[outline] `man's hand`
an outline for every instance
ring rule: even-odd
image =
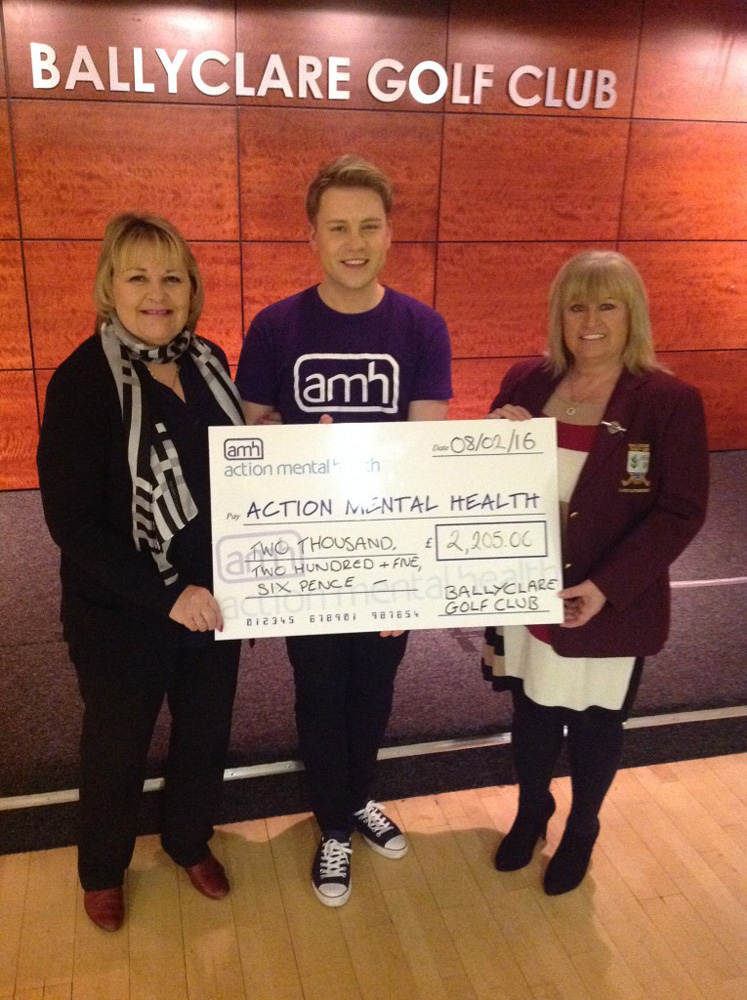
[[[596,585],[589,579],[580,584],[560,591],[558,595],[564,602],[564,621],[560,627],[571,628],[583,626],[600,611],[606,602],[606,597]]]
[[[219,604],[210,591],[203,587],[188,585],[178,597],[169,614],[170,618],[193,632],[216,631],[223,631],[223,619]]]
[[[397,631],[384,631],[380,632],[380,636],[385,638],[386,637],[397,637],[403,635],[405,630],[399,630]]]

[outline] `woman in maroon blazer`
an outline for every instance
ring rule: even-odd
[[[644,657],[659,652],[667,638],[670,612],[669,567],[695,535],[704,521],[708,481],[708,452],[703,407],[698,391],[665,372],[654,356],[645,290],[636,268],[620,253],[590,250],[570,259],[557,275],[550,292],[547,357],[519,362],[508,371],[489,415],[519,421],[546,415],[558,420],[558,455],[564,571],[564,620],[561,625],[505,627],[503,640],[489,629],[484,660],[496,688],[512,690],[514,701],[512,746],[520,792],[517,818],[499,846],[494,863],[499,870],[515,870],[528,864],[556,806],[549,787],[566,726],[573,800],[563,838],[544,875],[544,890],[551,895],[567,892],[583,881],[599,831],[598,813],[619,765],[625,721],[637,689]]]

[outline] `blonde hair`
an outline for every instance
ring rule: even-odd
[[[133,249],[144,245],[163,252],[169,258],[177,258],[187,272],[190,282],[190,303],[186,326],[193,331],[202,312],[204,300],[203,284],[196,259],[181,233],[167,220],[155,215],[141,215],[127,212],[112,218],[106,228],[94,282],[94,302],[98,312],[97,328],[116,313],[113,295],[113,277],[115,270],[119,270]]]
[[[386,217],[390,214],[393,203],[393,191],[391,181],[376,166],[357,155],[345,154],[323,167],[312,181],[306,194],[306,214],[313,227],[316,221],[322,196],[327,189],[336,187],[370,189],[381,197]]]
[[[556,275],[550,290],[547,352],[549,368],[557,375],[564,373],[572,365],[573,358],[566,345],[563,333],[563,312],[572,301],[597,302],[611,297],[624,302],[628,309],[629,327],[627,341],[622,360],[625,368],[635,375],[647,370],[664,368],[656,359],[651,330],[647,295],[639,272],[625,256],[615,251],[592,250],[579,253],[564,264]]]

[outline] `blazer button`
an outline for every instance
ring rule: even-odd
[[[576,511],[573,511],[569,513],[569,518],[574,518],[579,515],[577,514],[580,512]]]
[[[564,569],[568,569],[572,567],[573,564],[570,562],[564,564]]]

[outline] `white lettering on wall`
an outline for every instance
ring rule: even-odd
[[[70,70],[65,85],[65,90],[73,90],[79,82],[92,82],[96,90],[103,91],[105,88],[87,47],[83,45],[77,45],[72,61]]]
[[[55,65],[56,59],[55,50],[50,46],[42,43],[30,42],[30,52],[32,72],[32,85],[34,89],[52,89],[58,86],[60,81],[60,72]]]
[[[209,61],[214,61],[219,63],[224,66],[230,62],[229,57],[217,50],[208,50],[199,54],[192,63],[192,79],[197,89],[202,93],[209,96],[219,96],[225,93],[229,90],[229,84],[226,82],[216,85],[210,85],[205,82],[202,76],[202,68],[205,63]]]
[[[125,51],[108,45],[106,64],[98,67],[87,45],[76,46],[65,77],[65,90],[72,91],[92,86],[97,91],[149,93],[166,90],[169,94],[178,95],[181,86],[190,81],[196,90],[209,97],[218,97],[230,92],[232,76],[235,96],[264,98],[278,91],[288,98],[321,100],[325,95],[324,78],[325,60],[316,55],[302,54],[287,69],[279,52],[268,55],[266,62],[247,66],[245,52],[227,54],[217,50],[203,50],[194,56],[188,70],[183,71],[189,52],[182,47],[173,56],[162,46],[154,50],[164,74],[151,81],[144,78],[144,49],[135,46],[131,51],[131,67]],[[371,64],[366,76],[367,90],[378,103],[395,103],[407,92],[417,104],[432,105],[449,95],[451,105],[482,105],[484,91],[494,87],[494,64],[476,63],[472,69],[459,61],[449,68],[434,60],[423,60],[411,68],[394,58],[384,57]],[[591,106],[602,111],[613,107],[617,100],[617,75],[610,69],[542,68],[526,63],[511,72],[506,83],[509,100],[518,107],[565,108],[575,112]],[[55,49],[44,42],[30,42],[31,82],[34,90],[55,89],[63,76]],[[350,100],[351,57],[331,56],[326,58],[326,97],[331,100]],[[220,82],[209,84],[202,75],[207,62],[229,67],[233,59],[235,66]],[[108,80],[105,84],[101,69],[108,71]]]
[[[594,107],[598,109],[607,109],[613,107],[617,100],[616,85],[616,74],[609,70],[584,70],[580,97],[577,92],[578,68],[569,68],[563,81],[559,81],[557,68],[551,66],[545,71],[528,63],[511,72],[508,82],[508,93],[511,101],[519,107],[532,107],[542,102],[546,108],[556,108],[567,107],[573,110],[579,110],[588,106],[591,96],[592,85],[596,76]],[[539,92],[528,94],[529,86],[523,78],[527,77],[538,81],[545,78],[544,98]]]

